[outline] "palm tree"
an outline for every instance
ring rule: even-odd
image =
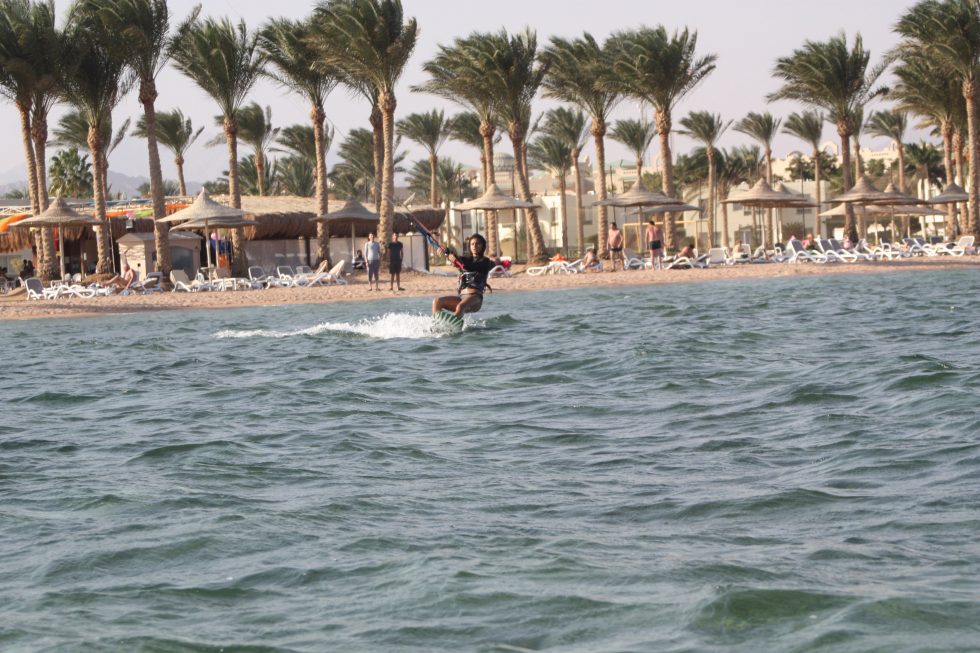
[[[155,113],[155,122],[157,142],[170,150],[175,156],[174,160],[177,170],[179,193],[182,197],[187,195],[187,189],[183,170],[186,152],[200,136],[205,127],[198,128],[195,132],[191,117],[185,117],[180,108],[167,112],[162,111]],[[138,119],[133,135],[140,138],[147,138],[145,116]]]
[[[412,141],[423,147],[428,155],[430,170],[430,186],[428,191],[431,206],[435,207],[439,205],[437,184],[438,168],[438,151],[449,137],[449,124],[442,110],[434,109],[428,112],[411,114],[397,122],[397,130],[399,135]]]
[[[75,198],[92,196],[93,188],[92,167],[88,160],[88,155],[80,155],[79,150],[75,147],[59,151],[53,158],[50,165],[51,191],[59,196]]]
[[[293,157],[297,157],[308,160],[311,164],[316,165],[318,148],[317,147],[314,128],[310,125],[296,124],[281,129],[276,147],[270,148],[271,152],[286,153]],[[326,125],[321,138],[322,151],[326,154],[331,147],[334,135],[334,129]]]
[[[276,165],[277,170],[276,183],[286,195],[291,195],[303,197],[309,197],[314,195],[316,189],[314,160],[305,157],[293,156],[277,160]]]
[[[963,126],[966,122],[966,109],[962,93],[962,84],[956,75],[946,67],[935,65],[932,60],[917,49],[900,52],[901,58],[893,71],[899,82],[889,89],[888,97],[897,101],[897,109],[911,112],[923,118],[925,125],[932,125],[937,129],[943,141],[945,175],[947,183],[952,183],[958,176],[962,183],[962,146]],[[947,207],[947,221],[954,222],[956,214],[956,205],[950,203]],[[957,164],[954,172],[954,157]]]
[[[158,97],[156,78],[170,58],[172,41],[170,15],[167,0],[79,0],[86,11],[91,12],[107,34],[116,36],[109,41],[111,54],[132,71],[139,83],[139,101],[143,108],[142,123],[148,149],[149,174],[154,216],[159,219],[166,215],[165,190],[157,140],[155,103]],[[157,268],[167,279],[171,268],[168,224],[155,221],[154,226]],[[179,35],[199,13],[199,5],[187,20],[174,31]]]
[[[58,124],[52,131],[53,139],[49,143],[56,147],[75,147],[79,149],[88,149],[89,122],[84,113],[77,110],[69,110],[59,119]],[[104,186],[108,188],[107,176],[109,165],[109,157],[124,139],[131,123],[130,119],[126,119],[118,130],[113,131],[111,114],[102,123],[100,138],[103,144],[102,160],[96,167],[100,172]]]
[[[970,194],[969,211],[969,230],[980,237],[980,145],[978,129],[978,98],[980,94],[980,8],[974,0],[921,0],[900,19],[894,29],[904,38],[899,51],[918,50],[929,56],[937,67],[951,70],[959,79],[966,108],[969,143],[969,161],[970,179],[967,186]]]
[[[567,228],[567,191],[566,178],[571,167],[572,155],[572,146],[568,140],[545,133],[539,136],[532,142],[529,148],[529,166],[534,169],[545,170],[558,179],[559,193],[559,212],[561,228],[561,245],[562,251],[567,251],[568,247]]]
[[[34,2],[27,0],[5,0],[0,7],[0,92],[14,103],[19,113],[29,193],[34,213],[47,208],[45,143],[47,139],[47,114],[61,91],[60,70],[66,61],[64,35],[55,28],[55,10],[53,0]],[[40,229],[40,276],[45,279],[54,278],[56,273],[52,229]]]
[[[438,189],[444,199],[444,207],[445,211],[444,222],[448,236],[447,241],[452,246],[454,238],[450,224],[451,202],[454,197],[460,200],[471,198],[476,195],[475,189],[464,172],[463,166],[448,158],[440,158],[437,176]],[[461,248],[465,240],[465,235],[461,232],[455,244]]]
[[[475,57],[472,53],[479,43],[481,36],[475,33],[465,38],[457,38],[450,47],[441,45],[434,58],[422,65],[429,78],[426,82],[412,87],[413,91],[430,93],[447,99],[465,107],[479,118],[479,130],[482,140],[483,179],[485,188],[496,183],[493,157],[498,115],[498,99],[484,82],[491,74],[485,58]],[[499,251],[499,245],[496,210],[487,213],[487,226],[488,256],[496,256]],[[457,116],[454,120],[455,133],[459,136],[465,136],[471,132],[464,129],[461,121],[470,119]]]
[[[567,102],[583,109],[591,118],[591,132],[595,144],[596,156],[595,166],[596,178],[595,184],[597,196],[600,201],[607,199],[604,141],[608,126],[609,115],[621,99],[621,94],[608,86],[606,79],[612,64],[609,43],[600,45],[591,34],[586,33],[580,38],[574,39],[552,38],[551,43],[541,54],[541,59],[548,71],[543,82],[546,96]],[[605,204],[598,207],[598,234],[599,256],[607,256],[608,213]],[[580,247],[584,247],[580,232]]]
[[[365,129],[356,128],[351,130],[338,147],[338,155],[342,162],[335,167],[335,173],[339,169],[347,184],[346,198],[352,196],[364,198],[361,194],[351,195],[350,190],[353,186],[351,180],[356,179],[358,188],[368,189],[373,188],[375,176],[374,156],[374,141],[372,132]],[[400,139],[395,141],[396,153],[394,158],[395,172],[402,172],[400,165],[404,160],[407,154],[396,151],[400,143]]]
[[[271,67],[267,74],[309,102],[314,152],[311,160],[314,164],[318,216],[329,213],[326,156],[329,149],[329,140],[325,124],[326,119],[325,106],[327,98],[341,80],[340,71],[319,61],[317,51],[311,42],[311,37],[317,25],[313,20],[299,21],[277,19],[269,22],[260,32],[259,43]],[[326,223],[317,222],[318,247],[317,260],[329,259],[329,236]],[[295,162],[281,168],[299,176],[301,170],[300,163]]]
[[[852,135],[854,154],[854,174],[855,180],[859,180],[864,173],[864,163],[862,158],[860,141],[864,125],[864,113],[863,106],[854,110],[852,116],[851,120],[854,125],[854,130]]]
[[[542,132],[560,139],[569,145],[574,178],[574,189],[576,200],[576,230],[579,253],[584,255],[585,249],[583,211],[583,192],[580,165],[580,154],[585,145],[590,134],[589,126],[585,113],[579,109],[571,109],[564,106],[549,110],[543,117]]]
[[[876,111],[868,118],[865,127],[870,135],[891,139],[896,145],[899,163],[899,190],[905,193],[905,179],[904,174],[905,160],[903,140],[908,123],[908,115],[906,111],[896,110],[894,111]]]
[[[452,117],[447,123],[449,139],[462,143],[478,150],[481,164],[480,170],[481,186],[484,190],[487,186],[487,170],[486,151],[484,147],[484,140],[480,130],[481,126],[481,118],[477,113],[470,111],[464,111]],[[491,143],[491,150],[495,143],[499,141],[499,134]]]
[[[855,129],[853,121],[854,109],[863,106],[884,91],[874,88],[884,69],[883,65],[869,68],[871,53],[864,48],[861,36],[857,35],[852,46],[848,47],[846,35],[841,33],[824,42],[808,41],[790,56],[777,59],[773,74],[784,81],[782,88],[766,97],[769,102],[783,99],[794,100],[822,109],[828,113],[828,120],[835,124],[841,141],[842,171],[844,185],[847,190],[852,186],[850,155],[850,139]],[[845,221],[845,233],[854,242],[858,242],[853,209],[848,203]]]
[[[249,33],[243,20],[236,25],[225,19],[194,19],[175,42],[173,59],[177,68],[195,83],[220,106],[223,118],[223,128],[227,143],[229,172],[229,192],[233,208],[241,208],[241,193],[238,181],[238,118],[243,102],[259,77],[263,67],[263,59],[257,47],[257,35]],[[239,227],[232,232],[234,273],[243,277],[247,269],[243,230]]]
[[[815,232],[819,237],[821,233],[820,223],[821,201],[821,190],[820,186],[821,174],[821,143],[824,125],[824,115],[817,111],[804,111],[799,113],[793,112],[787,119],[783,128],[783,133],[793,136],[805,142],[811,146],[811,157],[814,169],[815,185],[815,199],[817,204],[815,222]]]
[[[105,31],[104,26],[87,11],[70,11],[68,29],[73,64],[64,81],[66,98],[77,110],[87,125],[87,141],[94,167],[94,189],[95,217],[102,223],[97,227],[98,241],[98,258],[96,272],[100,274],[109,273],[113,266],[110,256],[108,223],[106,212],[107,177],[108,168],[106,135],[111,133],[111,114],[131,85],[125,74],[125,65],[113,55],[108,42],[117,37]]]
[[[254,188],[256,195],[263,196],[267,194],[268,187],[264,182],[269,178],[276,177],[265,173],[265,167],[268,162],[267,152],[277,140],[280,130],[272,126],[271,106],[267,106],[264,110],[257,103],[253,102],[240,108],[237,118],[238,124],[238,140],[248,145],[253,149],[254,161],[258,175],[257,184]],[[223,125],[224,120],[223,116],[216,116],[216,122],[219,126]],[[214,145],[222,143],[220,136],[208,143]]]
[[[531,123],[531,104],[541,85],[545,74],[545,67],[538,60],[537,34],[529,29],[512,35],[503,30],[494,33],[478,34],[473,39],[469,55],[480,62],[479,66],[489,72],[483,83],[493,95],[498,98],[500,119],[505,122],[514,153],[516,178],[520,198],[527,203],[532,201],[527,170],[526,141]],[[541,262],[547,259],[543,238],[535,209],[522,210],[530,240],[532,261]]]
[[[612,139],[625,145],[635,158],[637,171],[637,184],[642,178],[643,160],[651,142],[656,135],[655,124],[643,120],[626,119],[617,121],[609,135]]]
[[[672,197],[675,189],[669,136],[672,128],[672,113],[678,102],[686,96],[715,69],[716,55],[711,54],[699,57],[696,52],[697,32],[681,31],[669,35],[663,25],[656,28],[643,27],[639,29],[615,34],[612,38],[614,55],[610,84],[625,94],[649,102],[656,111],[656,125],[660,140],[662,164],[662,191]],[[667,214],[665,221],[665,243],[668,249],[674,248],[674,214]]]
[[[781,119],[776,119],[769,112],[764,113],[750,112],[741,120],[735,124],[734,129],[749,136],[760,143],[763,147],[766,170],[766,181],[771,186],[773,182],[772,167],[772,142],[778,133],[781,123]],[[766,211],[763,246],[770,242],[776,242],[773,233],[773,209],[769,207]]]
[[[716,145],[718,141],[732,123],[723,121],[720,115],[703,112],[692,112],[680,121],[684,130],[680,132],[700,142],[704,147],[708,165],[708,244],[709,248],[714,246],[716,193]],[[726,248],[730,245],[726,226],[723,237],[723,243]]]
[[[276,181],[278,177],[278,162],[274,161],[269,165],[267,161],[262,165],[257,165],[257,157],[254,153],[240,159],[238,167],[239,178],[244,194],[249,195],[258,195],[260,187],[263,193],[277,194]]]
[[[418,36],[418,26],[415,19],[405,19],[401,0],[328,0],[315,7],[315,19],[318,23],[314,38],[325,64],[334,66],[347,76],[373,88],[377,95],[376,107],[381,111],[384,151],[382,171],[381,208],[378,235],[380,243],[387,243],[391,232],[394,212],[395,134],[396,86],[415,47]]]
[[[726,198],[734,187],[750,179],[752,175],[752,158],[744,154],[745,148],[733,148],[732,150],[720,151],[715,154],[717,171],[716,178],[718,196]],[[730,236],[728,220],[728,203],[721,203],[722,213],[722,243],[724,247],[730,247]]]

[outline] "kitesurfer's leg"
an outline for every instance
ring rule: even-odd
[[[456,313],[457,307],[462,301],[461,297],[457,296],[441,296],[443,297],[438,297],[433,300],[432,310],[433,315],[443,309]]]

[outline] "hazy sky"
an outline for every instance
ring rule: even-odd
[[[913,0],[652,0],[561,0],[499,0],[489,3],[472,0],[403,0],[407,14],[418,18],[421,31],[419,43],[399,86],[397,117],[439,106],[454,114],[459,108],[433,96],[410,93],[409,87],[424,80],[421,64],[432,56],[438,45],[474,31],[517,30],[529,25],[537,30],[541,43],[553,35],[576,36],[587,30],[600,39],[618,30],[661,23],[671,30],[686,27],[698,31],[698,51],[718,54],[717,69],[681,103],[675,113],[675,121],[692,110],[707,110],[721,114],[726,119],[738,119],[750,111],[769,110],[781,117],[798,108],[787,102],[766,105],[764,96],[779,86],[770,76],[775,57],[789,54],[806,39],[823,40],[844,28],[849,37],[860,31],[875,61],[897,41],[891,29],[903,9],[913,4]],[[158,111],[179,106],[198,126],[206,125],[205,133],[188,153],[184,171],[188,180],[203,181],[215,178],[226,168],[225,147],[207,148],[204,143],[220,131],[213,123],[218,108],[201,90],[170,67],[160,74]],[[203,13],[245,20],[252,29],[274,16],[303,17],[315,6],[309,0],[203,0]],[[272,107],[274,125],[282,126],[308,121],[309,108],[303,100],[264,80],[255,87],[251,99]],[[328,100],[327,113],[340,138],[352,127],[368,127],[369,106],[340,88]],[[112,170],[132,175],[148,175],[145,141],[130,137],[113,154],[109,163]],[[0,119],[6,127],[0,134],[0,145],[9,156],[0,171],[23,165],[17,116],[11,104],[0,104]],[[142,114],[135,92],[124,98],[113,117],[116,124]],[[478,162],[476,151],[450,142],[441,152],[471,166]],[[777,157],[802,146],[796,140],[780,135],[774,148]],[[170,6],[176,18],[185,15],[196,2],[192,0],[170,0]],[[634,102],[622,103],[614,117],[635,117],[640,109]],[[720,143],[724,147],[750,142],[748,138],[731,130]],[[165,178],[177,178],[169,151],[161,148]],[[609,142],[607,156],[609,160],[628,156],[620,145]],[[676,136],[675,149],[681,153],[694,146],[688,139]],[[410,162],[423,157],[421,149],[406,143]],[[865,138],[862,144],[881,148],[887,143]],[[834,129],[828,124],[824,139],[837,138]],[[337,160],[332,150],[327,159],[331,167]],[[537,109],[547,109],[551,102],[539,101]],[[487,6],[495,9],[490,19],[484,16]],[[59,11],[69,6],[65,0],[58,0]],[[52,126],[63,109],[55,108]],[[591,146],[583,154],[592,157]]]

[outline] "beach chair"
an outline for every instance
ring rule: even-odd
[[[716,247],[714,248],[710,248],[704,257],[705,257],[705,267],[724,265],[735,265],[735,259],[728,256],[728,255],[725,249],[721,247]]]
[[[786,249],[788,257],[784,262],[793,263],[810,262],[821,263],[825,263],[829,260],[826,255],[816,252],[807,251],[803,246],[801,241],[793,239],[788,241]]]
[[[945,243],[935,246],[936,255],[943,255],[962,256],[968,253],[975,253],[974,244],[975,238],[971,235],[963,236],[955,243]]]
[[[903,241],[906,244],[907,250],[910,256],[923,256],[932,255],[929,251],[935,252],[932,250],[927,250],[924,244],[920,240],[913,238],[904,238]]]
[[[185,271],[181,269],[176,269],[171,271],[170,275],[171,281],[174,287],[172,292],[196,292],[213,290],[213,285],[209,282],[203,281],[203,275],[201,275],[193,281],[189,279]]]
[[[53,288],[45,288],[42,281],[36,277],[30,277],[23,281],[26,289],[28,300],[41,300],[56,299],[59,295],[59,291],[57,287]]]
[[[838,250],[834,245],[830,239],[818,238],[816,241],[819,251],[826,259],[830,263],[840,262],[845,263],[852,263],[857,262],[858,258],[857,254],[848,251],[841,248]]]
[[[308,275],[300,275],[295,278],[295,285],[308,287],[313,286],[321,286],[331,284],[339,284],[348,285],[347,281],[343,276],[343,271],[346,265],[346,260],[341,260],[328,271],[314,273],[312,272]]]
[[[488,278],[495,278],[510,277],[512,276],[509,270],[502,265],[497,265],[492,268],[488,274]],[[582,261],[580,259],[578,262]]]
[[[665,257],[663,260],[664,270],[676,269],[691,269],[694,267],[692,259],[686,257],[673,255],[673,256]]]
[[[624,249],[623,254],[623,260],[624,270],[638,270],[646,268],[646,264],[643,258],[637,257],[632,250]]]

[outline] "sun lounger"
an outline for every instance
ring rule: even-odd
[[[943,255],[962,256],[968,253],[975,253],[974,244],[974,236],[973,235],[963,236],[955,243],[945,243],[937,245],[935,249],[937,255]]]
[[[302,286],[307,287],[314,286],[321,286],[331,284],[339,284],[348,285],[347,281],[343,276],[343,271],[346,265],[346,260],[341,260],[328,271],[314,273],[311,271],[309,275],[303,274],[299,275],[294,278],[294,286]]]
[[[171,271],[170,276],[174,287],[173,292],[191,292],[208,291],[213,290],[213,285],[209,282],[204,281],[201,275],[193,281],[189,279],[185,271],[181,269],[176,269]]]
[[[783,262],[794,263],[808,262],[825,263],[829,260],[826,255],[816,252],[811,252],[805,249],[801,241],[797,240],[789,240],[786,248],[787,254]]]

